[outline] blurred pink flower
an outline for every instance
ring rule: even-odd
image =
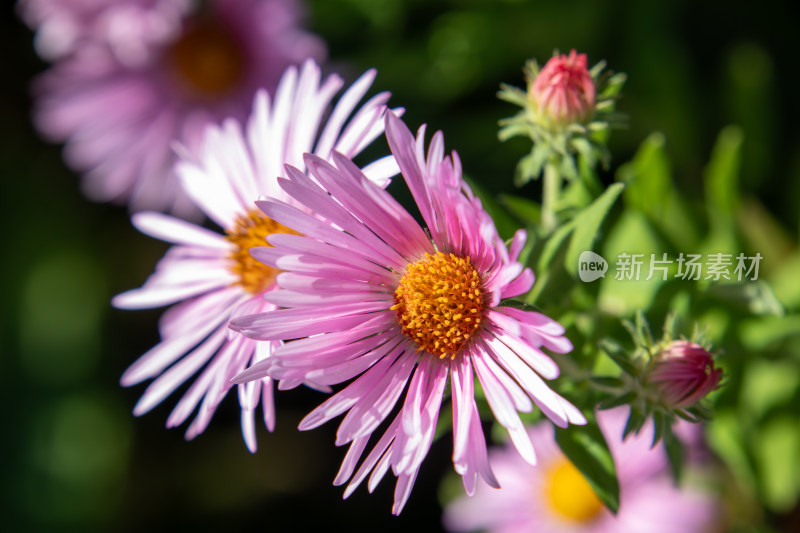
[[[714,367],[714,357],[700,345],[682,340],[670,342],[660,353],[655,356],[652,369],[647,373],[646,382],[657,390],[660,395],[660,400],[666,405],[673,408],[686,408],[690,407],[719,387],[723,372],[720,368]]]
[[[492,533],[540,532],[547,533],[698,533],[712,530],[718,511],[717,503],[709,494],[690,488],[678,489],[669,473],[663,445],[651,448],[653,434],[651,425],[639,434],[630,436],[623,442],[621,438],[627,415],[627,407],[598,412],[598,420],[615,461],[620,488],[620,508],[615,516],[603,506],[584,477],[563,454],[555,441],[552,425],[545,421],[528,429],[532,439],[537,440],[540,462],[535,468],[525,463],[510,446],[490,450],[490,460],[502,489],[496,489],[481,483],[473,497],[456,499],[445,508],[444,522],[447,529],[454,532],[483,530]]]
[[[308,58],[321,59],[325,53],[323,42],[297,27],[302,14],[295,0],[210,0],[200,9],[184,0],[30,0],[20,5],[24,17],[41,22],[40,29],[67,24],[74,30],[47,30],[59,34],[58,44],[51,46],[65,56],[34,81],[34,121],[41,134],[55,142],[66,142],[64,156],[69,166],[84,174],[84,192],[94,200],[128,204],[133,211],[148,209],[173,212],[185,216],[197,216],[196,208],[179,187],[172,167],[176,159],[172,149],[175,142],[197,150],[205,127],[229,116],[245,121],[256,89],[273,90],[285,68]],[[71,32],[77,35],[73,40],[60,34]]]
[[[539,72],[529,89],[529,93],[539,118],[550,125],[564,127],[572,123],[584,123],[593,115],[595,103],[595,84],[589,72],[587,64],[587,56],[572,50],[569,55],[557,55],[552,57]]]
[[[137,416],[146,413],[197,373],[197,377],[169,415],[167,427],[181,425],[203,401],[185,436],[188,440],[204,431],[221,400],[232,386],[229,379],[251,364],[269,357],[280,342],[257,342],[231,332],[226,325],[231,316],[275,309],[263,296],[274,288],[277,270],[253,260],[249,253],[250,246],[264,246],[266,234],[290,230],[262,215],[255,206],[255,199],[265,195],[293,201],[277,187],[277,177],[283,174],[285,163],[303,168],[303,153],[310,152],[327,159],[333,149],[353,157],[383,132],[383,117],[389,93],[379,93],[353,113],[374,79],[375,71],[368,71],[346,91],[331,111],[329,104],[344,82],[335,74],[322,81],[318,66],[308,59],[300,70],[291,66],[284,75],[272,99],[264,90],[257,93],[245,132],[234,118],[208,128],[201,148],[196,155],[185,151],[175,170],[188,195],[226,234],[221,234],[165,214],[150,212],[134,214],[133,223],[143,232],[173,244],[143,287],[117,295],[112,302],[117,308],[148,308],[174,304],[160,320],[161,342],[138,359],[122,376],[121,383],[127,387],[155,377],[133,410]],[[271,431],[275,422],[272,380],[265,378],[238,386],[243,436],[250,451],[256,450],[254,412],[261,401],[265,424]],[[390,155],[366,169],[370,177],[382,186],[399,170]]]
[[[542,378],[557,378],[559,369],[542,347],[564,354],[572,349],[563,327],[543,314],[501,305],[501,300],[527,292],[533,283],[533,273],[517,260],[525,241],[525,233],[519,230],[509,248],[498,235],[494,223],[462,179],[459,157],[445,155],[443,135],[436,132],[425,155],[423,126],[415,138],[400,119],[387,112],[385,135],[430,233],[426,232],[389,194],[369,181],[348,158],[335,154],[332,165],[312,155],[305,158],[312,178],[291,168],[280,186],[295,200],[325,218],[314,218],[275,199],[257,203],[267,216],[304,235],[271,235],[268,247],[252,249],[253,256],[268,265],[287,271],[277,276],[280,289],[266,294],[266,301],[285,309],[232,319],[231,327],[251,338],[269,342],[298,338],[276,349],[272,358],[256,363],[233,380],[239,383],[271,376],[285,389],[309,380],[322,385],[350,383],[304,418],[299,429],[310,430],[346,412],[337,434],[336,445],[351,444],[334,484],[348,483],[346,497],[368,476],[371,492],[390,467],[397,478],[392,512],[399,515],[408,498],[420,467],[432,443],[449,375],[453,410],[453,464],[470,494],[479,476],[495,486],[474,394],[476,374],[491,408],[526,461],[536,463],[534,448],[517,413],[538,407],[559,426],[585,423],[585,418],[573,405],[550,389]],[[356,471],[372,435],[382,425],[383,434]],[[400,410],[394,409],[406,391]]]
[[[144,63],[150,59],[149,54],[159,47],[176,38],[180,31],[182,20],[192,9],[192,0],[20,0],[17,4],[17,10],[20,16],[35,32],[34,45],[38,54],[45,60],[56,60],[72,54],[80,50],[82,54],[110,54],[124,64],[131,66]]]

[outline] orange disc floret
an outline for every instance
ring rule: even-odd
[[[239,277],[238,284],[253,295],[262,291],[272,284],[275,278],[280,271],[253,258],[250,253],[251,248],[261,246],[270,246],[265,237],[275,233],[298,233],[265,216],[261,211],[254,209],[246,215],[238,218],[234,228],[226,231],[226,238],[236,246],[230,257],[232,261],[230,270]]]
[[[472,265],[469,258],[458,257],[451,253],[437,252],[433,255],[425,253],[425,257],[408,266],[395,292],[395,304],[392,308],[396,313],[403,333],[416,343],[419,351],[427,351],[441,358],[454,358],[482,322],[485,296],[481,277]]]

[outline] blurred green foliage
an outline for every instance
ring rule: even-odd
[[[786,2],[768,0],[746,10],[726,1],[694,2],[466,0],[314,0],[309,3],[310,25],[328,42],[331,64],[350,80],[367,67],[379,69],[375,90],[392,90],[392,103],[406,108],[405,120],[412,129],[423,123],[444,131],[447,148],[458,150],[469,178],[484,191],[505,236],[528,220],[534,230],[538,219],[539,184],[513,187],[514,168],[529,149],[522,138],[499,144],[496,122],[515,111],[494,96],[502,82],[521,86],[524,61],[575,48],[629,76],[619,109],[629,115],[629,126],[610,135],[611,169],[596,176],[605,186],[618,181],[627,185],[600,226],[601,254],[610,259],[620,251],[762,253],[763,284],[740,288],[679,281],[629,284],[606,278],[591,285],[570,282],[571,291],[559,293],[559,279],[572,281],[573,255],[566,246],[553,256],[553,268],[535,273],[546,280],[536,300],[559,310],[577,341],[574,357],[580,363],[592,354],[601,333],[622,335],[618,319],[643,306],[654,325],[670,310],[678,313],[684,325],[698,320],[721,353],[729,384],[715,397],[717,416],[708,429],[709,444],[726,466],[732,481],[720,484],[730,504],[730,520],[721,527],[735,531],[797,531],[800,515],[797,501],[800,479],[800,318],[800,216],[800,137],[794,124],[800,112],[794,89],[798,84],[796,14]],[[441,476],[450,469],[448,436],[434,445],[402,517],[389,516],[392,484],[385,481],[372,496],[362,491],[341,503],[341,489],[330,486],[344,451],[333,447],[333,427],[302,434],[293,430],[303,413],[319,401],[317,393],[296,390],[278,396],[278,427],[274,436],[259,428],[260,451],[252,457],[241,444],[235,398],[227,398],[207,433],[187,444],[180,430],[164,430],[165,407],[137,420],[130,413],[142,389],[120,389],[118,379],[124,369],[157,340],[157,312],[125,313],[110,309],[110,296],[140,284],[167,247],[134,231],[123,208],[89,203],[79,193],[78,178],[61,163],[59,148],[39,140],[30,126],[28,84],[46,65],[34,56],[29,30],[8,15],[0,32],[5,56],[0,150],[3,265],[0,373],[4,419],[2,449],[3,511],[11,530],[67,530],[216,529],[249,526],[299,530],[346,527],[351,531],[434,530],[441,524],[437,492]],[[572,205],[585,207],[593,197],[576,195]]]

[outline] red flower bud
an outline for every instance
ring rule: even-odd
[[[721,368],[715,368],[713,355],[697,344],[686,341],[673,341],[656,356],[654,365],[647,376],[647,383],[656,388],[663,403],[673,408],[685,408],[690,407],[703,398],[710,392],[718,388],[723,373]]]
[[[539,72],[529,89],[529,96],[540,119],[552,126],[563,127],[572,123],[583,123],[589,120],[594,112],[596,92],[594,82],[587,68],[587,56],[572,50],[569,55],[553,56]]]

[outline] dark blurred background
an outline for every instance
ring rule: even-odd
[[[117,293],[141,285],[168,245],[139,234],[130,224],[126,208],[90,203],[79,194],[78,177],[61,162],[60,147],[40,141],[30,125],[29,79],[47,67],[32,51],[32,33],[8,11],[2,21],[3,72],[0,131],[2,259],[0,357],[2,421],[2,523],[14,530],[139,530],[269,528],[279,531],[342,528],[353,531],[435,530],[440,527],[439,481],[451,470],[449,438],[433,444],[402,517],[390,516],[393,480],[389,475],[372,496],[362,486],[347,502],[341,502],[342,489],[330,486],[345,450],[333,447],[336,422],[304,434],[294,430],[300,418],[322,399],[314,391],[296,390],[277,395],[278,425],[274,435],[259,427],[259,452],[251,456],[241,440],[236,393],[226,398],[206,433],[189,443],[183,440],[183,429],[164,429],[172,399],[142,418],[130,414],[145,386],[122,389],[117,382],[124,369],[157,341],[156,321],[162,310],[127,312],[112,309],[108,300]],[[392,104],[406,107],[405,121],[413,129],[423,122],[444,131],[447,148],[458,150],[468,174],[493,193],[511,192],[514,165],[530,146],[525,140],[497,142],[497,121],[517,111],[495,97],[500,82],[523,86],[522,65],[531,56],[543,63],[555,49],[587,52],[591,65],[605,58],[610,69],[629,73],[619,109],[629,115],[629,127],[611,134],[612,167],[601,176],[608,182],[651,131],[664,132],[676,179],[689,196],[701,194],[701,172],[719,130],[729,124],[740,124],[745,134],[741,181],[747,194],[758,197],[780,223],[797,236],[800,169],[797,12],[786,1],[766,0],[743,7],[731,2],[675,0],[670,2],[600,1],[311,0],[311,28],[328,42],[331,65],[351,81],[367,67],[379,69],[374,90],[392,90]],[[537,198],[539,185],[533,182],[517,193]],[[768,517],[780,529],[787,517]]]

